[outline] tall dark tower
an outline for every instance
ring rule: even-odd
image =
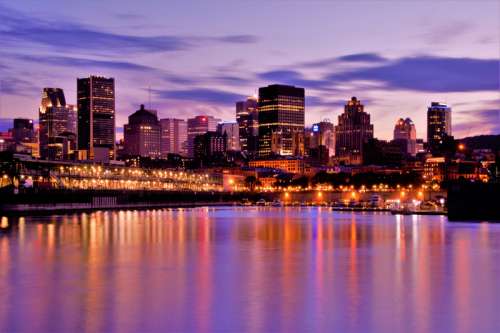
[[[236,118],[239,129],[239,143],[241,151],[249,156],[253,156],[257,150],[258,130],[258,101],[256,97],[249,97],[244,101],[240,101],[236,102]]]
[[[430,107],[428,107],[427,116],[427,139],[430,152],[434,155],[439,155],[442,151],[448,140],[452,136],[451,119],[451,108],[444,104],[437,102],[432,102]]]
[[[114,78],[108,78],[93,76],[87,78],[81,78],[77,79],[78,128],[78,149],[87,151],[87,159],[93,160],[104,161],[115,158],[115,91]]]
[[[304,88],[276,84],[265,87],[259,88],[259,107],[258,111],[259,129],[259,135],[258,154],[261,158],[275,155],[288,156],[301,155],[303,152],[303,140],[305,120],[305,93]],[[302,142],[302,149],[296,147],[300,146],[300,142]]]
[[[66,104],[66,102],[63,90],[59,88],[44,88],[42,92],[42,97],[39,109],[39,135],[40,157],[44,159],[63,159],[76,148],[75,140],[77,135],[76,120],[76,108],[72,105]]]
[[[362,164],[363,146],[368,140],[373,138],[373,126],[370,122],[370,115],[364,111],[364,106],[356,97],[352,97],[345,106],[343,114],[339,115],[338,120],[338,124],[335,128],[335,133],[336,137],[335,144],[336,145],[335,152],[336,156],[343,160],[348,164]]]

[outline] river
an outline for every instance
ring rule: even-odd
[[[0,332],[334,332],[500,332],[500,224],[448,223],[445,216],[396,216],[386,213],[333,212],[327,208],[222,207],[214,208],[172,209],[133,211],[104,211],[78,214],[2,219],[2,223],[11,225],[11,230],[0,235]]]

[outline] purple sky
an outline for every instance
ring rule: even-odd
[[[432,101],[446,102],[453,107],[453,134],[458,137],[480,134],[500,134],[500,3],[496,1],[338,1],[119,1],[0,1],[0,118],[27,117],[36,118],[41,89],[46,86],[63,88],[70,104],[75,102],[76,78],[93,74],[114,77],[116,81],[117,127],[121,128],[126,119],[141,103],[148,104],[148,87],[151,87],[151,104],[161,117],[186,117],[201,113],[214,115],[226,120],[234,120],[234,102],[256,92],[259,86],[275,83],[293,84],[306,88],[306,124],[326,118],[335,121],[347,99],[354,95],[362,100],[374,123],[376,137],[391,138],[394,124],[399,117],[411,117],[416,124],[418,137],[425,137],[426,106]],[[5,121],[0,120],[0,129],[5,130]]]

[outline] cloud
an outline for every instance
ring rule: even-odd
[[[162,52],[180,51],[214,42],[219,43],[241,44],[256,43],[257,37],[250,35],[202,36],[179,36],[173,35],[143,36],[114,33],[83,25],[60,20],[54,21],[47,21],[28,16],[0,5],[0,38],[5,42],[17,47],[20,41],[43,45],[59,50],[63,49],[67,52],[74,51],[104,54],[121,55],[135,53]]]
[[[296,65],[299,67],[309,68],[322,67],[326,67],[343,63],[377,63],[387,61],[387,59],[376,53],[367,52],[365,53],[359,53],[349,54],[337,57],[332,57],[311,61],[303,62]]]
[[[340,60],[338,61],[351,62],[383,62],[387,60],[387,59],[383,57],[376,53],[356,53],[358,54],[353,54],[342,56],[336,59]]]
[[[379,82],[381,88],[399,89],[432,92],[460,92],[483,91],[496,91],[500,88],[499,67],[499,60],[493,59],[455,58],[430,56],[417,56],[397,59],[377,66],[360,68],[338,73],[333,73],[325,77],[332,84],[354,81],[372,81]]]
[[[461,122],[457,122],[453,124],[452,129],[455,137],[463,137],[481,134],[500,134],[500,107],[493,109],[489,109],[473,110],[464,112],[460,112],[460,115],[464,115],[465,121]]]
[[[261,79],[273,83],[278,83],[283,84],[294,85],[306,88],[315,89],[322,89],[328,87],[328,82],[324,80],[306,79],[301,72],[294,70],[273,70],[271,71],[263,72],[256,75]]]
[[[225,91],[213,89],[201,88],[193,88],[195,89],[177,90],[169,90],[165,91],[161,90],[151,90],[157,97],[164,99],[171,99],[182,100],[211,103],[218,104],[234,104],[235,102],[244,98],[244,95],[237,94]]]

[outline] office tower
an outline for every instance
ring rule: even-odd
[[[301,139],[303,148],[303,140],[305,113],[304,99],[305,95],[304,89],[291,86],[277,84],[259,88],[258,116],[259,126],[259,133],[258,154],[260,157],[275,156],[291,156],[300,154],[300,142],[293,142]]]
[[[226,147],[228,151],[240,151],[239,128],[239,126],[237,122],[222,122],[224,123],[219,123],[217,127],[217,132],[222,135],[226,133],[227,137]]]
[[[115,158],[115,88],[114,79],[95,76],[77,79],[77,95],[78,117],[78,148],[87,152],[87,159],[99,161],[107,161]]]
[[[338,124],[335,128],[335,153],[339,160],[349,164],[363,164],[363,146],[368,140],[373,138],[373,126],[370,122],[370,115],[364,111],[364,105],[356,97],[352,97],[345,106],[344,113],[338,116]]]
[[[224,158],[227,151],[227,134],[225,133],[221,134],[217,132],[213,131],[209,131],[205,133],[196,136],[194,140],[194,157],[198,160],[203,162],[207,165],[216,164]]]
[[[128,117],[128,124],[124,124],[124,151],[127,156],[136,156],[154,158],[160,158],[160,123],[157,117],[156,111],[150,110],[146,110],[142,104],[138,110]]]
[[[217,125],[221,120],[211,116],[201,115],[193,118],[189,118],[187,122],[188,149],[188,157],[194,157],[194,140],[196,136],[204,134],[210,131],[216,131]]]
[[[176,154],[184,156],[187,156],[187,124],[185,120],[181,119],[170,118],[160,119],[161,133],[160,145],[161,155],[162,158],[167,158],[168,154]]]
[[[430,107],[428,107],[427,116],[427,137],[428,145],[429,149],[432,154],[439,154],[443,149],[443,145],[445,145],[448,138],[452,136],[451,117],[451,108],[444,104],[437,102],[432,102]]]
[[[236,118],[239,128],[240,150],[248,156],[254,156],[257,150],[258,140],[258,101],[256,97],[249,97],[244,101],[240,101],[236,103]]]
[[[335,155],[335,139],[334,124],[330,122],[330,120],[326,119],[318,123],[313,124],[311,129],[312,133],[312,139],[311,146],[316,147],[325,147],[325,151],[326,151],[329,157]]]
[[[414,124],[410,118],[405,119],[401,118],[395,123],[394,134],[394,141],[401,143],[404,149],[402,150],[408,155],[415,156],[417,151],[416,148],[416,129]]]
[[[12,135],[15,142],[18,143],[29,142],[33,142],[35,138],[35,133],[32,119],[19,118],[15,118],[13,121]]]
[[[40,157],[43,159],[68,159],[76,148],[77,126],[76,124],[77,114],[76,108],[72,105],[66,104],[66,102],[63,90],[59,88],[44,88],[42,92],[42,98],[39,110],[39,145]]]

